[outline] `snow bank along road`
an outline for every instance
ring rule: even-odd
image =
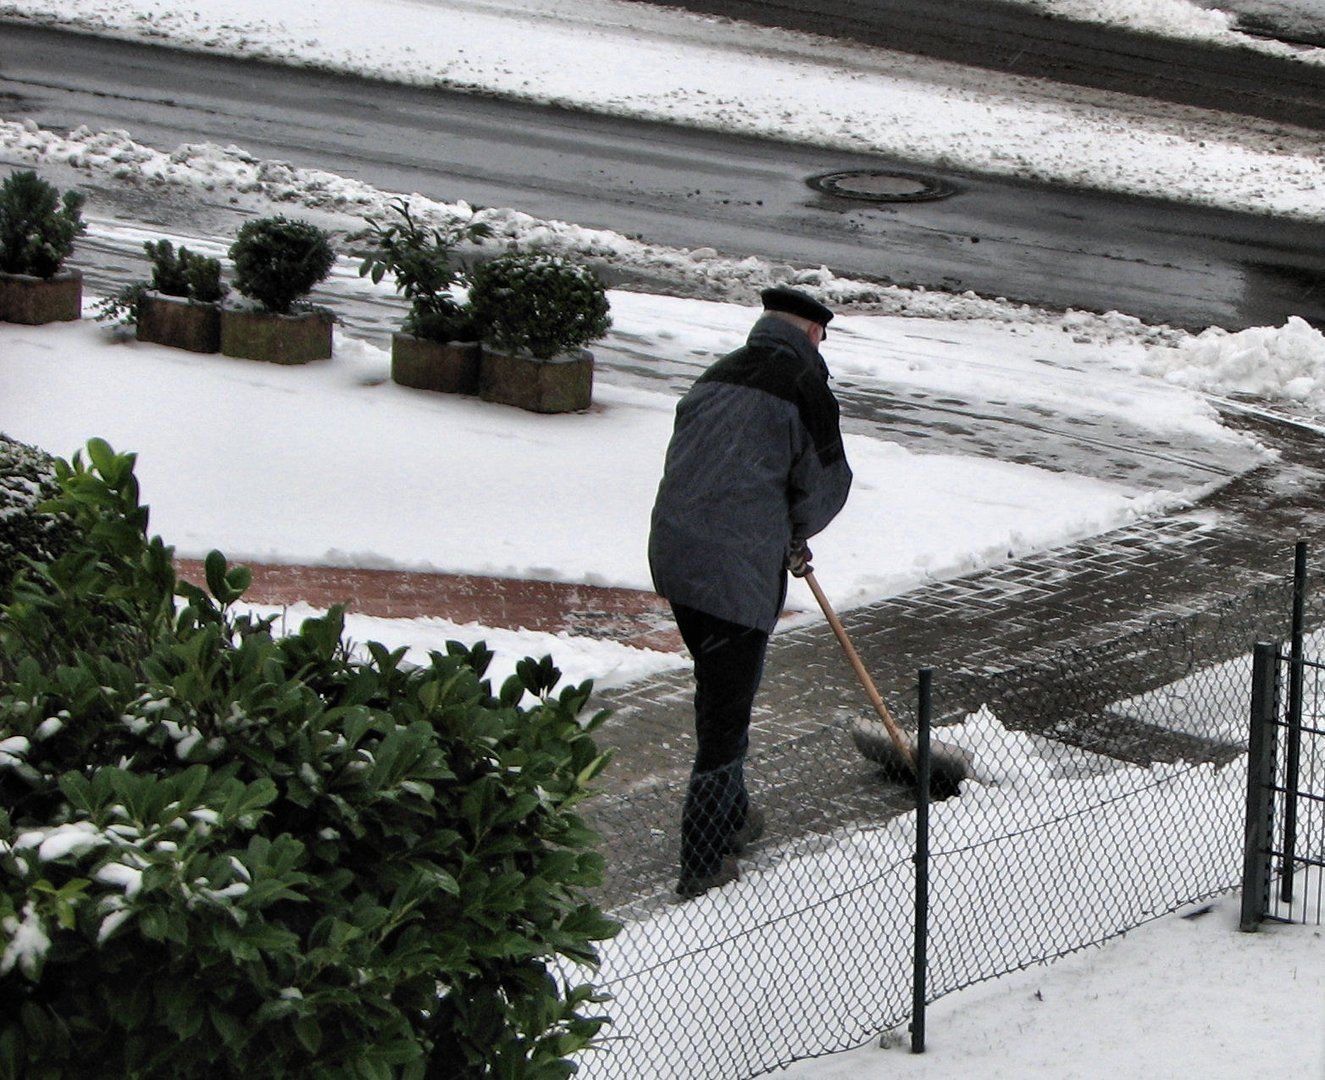
[[[834,170],[907,167],[874,157],[335,76],[6,24],[0,38],[0,118],[30,118],[47,128],[127,129],[139,141],[167,151],[190,142],[234,143],[256,154],[355,178],[380,188],[491,206],[514,206],[538,216],[609,229],[679,248],[711,247],[739,257],[749,253],[798,266],[828,266],[840,275],[957,292],[968,290],[1051,307],[1125,311],[1146,320],[1188,327],[1278,325],[1291,313],[1325,326],[1325,226],[985,177],[946,175],[955,194],[938,201],[878,204],[820,194],[807,179]],[[153,199],[138,220],[208,232],[207,207]],[[110,189],[96,194],[128,217],[135,194]]]

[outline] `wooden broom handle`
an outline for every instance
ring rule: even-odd
[[[916,765],[913,749],[890,712],[874,684],[841,622],[818,583],[812,569],[807,569],[803,577],[814,595],[866,693],[901,755],[914,773]]]

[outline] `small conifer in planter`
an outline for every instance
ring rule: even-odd
[[[99,303],[98,319],[134,327],[137,339],[196,352],[209,353],[219,351],[221,331],[221,304],[227,288],[222,281],[220,260],[193,252],[181,245],[177,251],[168,239],[143,244],[151,265],[150,281],[137,281]]]
[[[77,237],[87,229],[80,215],[85,196],[73,190],[63,194],[31,170],[15,170],[0,186],[0,320],[32,325],[56,321],[72,321],[81,317],[82,273],[63,268]]]
[[[221,351],[226,355],[297,365],[331,356],[334,316],[326,310],[312,306],[303,300],[312,289],[329,275],[336,256],[327,232],[310,223],[277,216],[245,222],[228,252],[234,266],[234,289],[257,304],[256,309],[228,307],[223,311]]]
[[[480,395],[486,400],[512,404],[535,412],[565,412],[586,409],[591,402],[593,358],[584,346],[604,336],[611,324],[605,289],[595,273],[588,267],[556,255],[511,253],[479,265],[471,274],[470,303],[484,346],[481,366]]]
[[[425,226],[414,217],[408,201],[402,198],[390,204],[398,220],[385,224],[368,218],[369,236],[373,246],[360,265],[359,273],[377,283],[389,272],[393,275],[397,290],[411,303],[400,332],[392,336],[392,377],[395,382],[415,388],[473,394],[478,392],[479,358],[478,336],[469,307],[455,298],[452,290],[468,281],[468,265],[455,251],[461,243],[472,243],[490,235],[490,228],[480,221],[452,222],[441,228]]]
[[[221,264],[219,259],[198,254],[181,245],[177,253],[169,240],[163,239],[156,242],[146,242],[144,247],[152,265],[151,289],[164,295],[187,299],[202,303],[217,303],[224,297],[225,287],[221,279]]]
[[[221,278],[221,264],[219,259],[201,255],[181,246],[176,253],[168,239],[144,245],[153,267],[150,290],[141,294],[138,305],[137,336],[139,340],[154,342],[197,352],[215,352],[221,347],[221,303],[226,290]]]

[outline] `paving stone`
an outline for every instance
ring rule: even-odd
[[[975,691],[955,684],[958,677],[990,676],[1035,663],[1057,665],[1064,650],[1091,650],[1151,626],[1159,619],[1199,615],[1251,590],[1291,578],[1295,542],[1325,537],[1325,443],[1313,432],[1234,415],[1225,421],[1241,424],[1281,452],[1281,461],[1239,476],[1197,503],[1163,518],[1133,523],[1108,535],[1019,558],[990,571],[930,585],[848,612],[842,617],[866,667],[899,719],[910,720],[917,668],[934,667],[936,692],[953,718]],[[851,717],[873,713],[828,627],[810,625],[775,634],[752,724],[752,776],[765,769],[789,785],[815,784],[820,797],[844,808],[897,803],[897,793],[883,800],[877,771],[843,768],[841,728]],[[652,780],[652,790],[677,800],[689,767],[689,701],[677,700],[690,675],[677,673],[605,694],[607,704],[623,710],[603,734],[616,748],[616,758],[605,779],[610,792]],[[1128,761],[1171,760],[1200,743],[1134,723],[1117,727],[1098,748]],[[1129,697],[1126,668],[1119,668],[1103,691],[1111,701]],[[774,839],[793,837],[800,826],[794,813],[769,823]],[[1283,469],[1293,471],[1293,483],[1284,483]],[[661,746],[656,732],[673,731]],[[812,743],[821,757],[806,756]]]

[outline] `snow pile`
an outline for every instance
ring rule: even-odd
[[[1242,394],[1325,407],[1325,335],[1299,317],[1291,315],[1282,327],[1255,327],[1233,333],[1214,326],[1170,349],[1152,351],[1145,367],[1176,385],[1217,394]]]
[[[1217,9],[1204,9],[1187,0],[1026,0],[1028,5],[1051,16],[1087,22],[1102,22],[1129,27],[1135,30],[1172,37],[1223,43],[1244,43],[1248,40],[1233,29],[1235,20],[1227,12]]]
[[[626,266],[692,295],[749,300],[773,280],[813,289],[831,304],[868,305],[874,310],[918,317],[959,318],[1046,318],[1046,312],[968,293],[956,296],[840,278],[825,267],[796,269],[755,257],[729,258],[710,248],[681,249],[645,243],[609,230],[538,218],[512,208],[475,208],[463,201],[444,202],[413,194],[406,197],[413,215],[424,225],[479,220],[493,230],[488,246],[504,247],[512,242],[527,250],[541,250]],[[232,202],[253,201],[279,206],[292,204],[339,220],[328,223],[345,227],[345,214],[358,219],[390,217],[392,203],[402,196],[332,173],[259,158],[238,147],[203,143],[183,144],[168,153],[138,143],[124,130],[96,131],[84,125],[64,135],[38,126],[34,121],[0,121],[0,149],[33,167],[62,166],[150,191],[161,187],[228,194]],[[1078,332],[1104,339],[1126,336],[1150,338],[1163,334],[1126,315],[1075,313]]]
[[[345,637],[359,659],[367,659],[366,642],[380,643],[391,650],[406,649],[405,662],[426,665],[431,651],[446,653],[448,642],[457,641],[470,647],[482,642],[495,654],[485,676],[493,687],[499,687],[513,674],[519,661],[527,656],[551,656],[562,676],[559,686],[577,685],[591,679],[596,690],[616,688],[672,670],[689,667],[688,654],[639,647],[611,639],[579,634],[501,628],[427,617],[406,620],[348,612],[345,617]],[[274,618],[279,633],[291,632],[306,620],[326,613],[302,602],[280,608],[244,602],[241,610],[260,616]]]
[[[0,145],[18,159],[36,165],[46,163],[61,164],[89,172],[96,172],[145,188],[163,185],[206,191],[222,190],[239,194],[260,195],[275,202],[294,201],[313,207],[383,212],[389,208],[389,199],[362,183],[323,171],[295,169],[286,163],[262,160],[234,145],[222,147],[211,144],[183,144],[168,153],[140,144],[125,130],[95,131],[83,124],[65,135],[43,128],[32,121],[0,121]]]

